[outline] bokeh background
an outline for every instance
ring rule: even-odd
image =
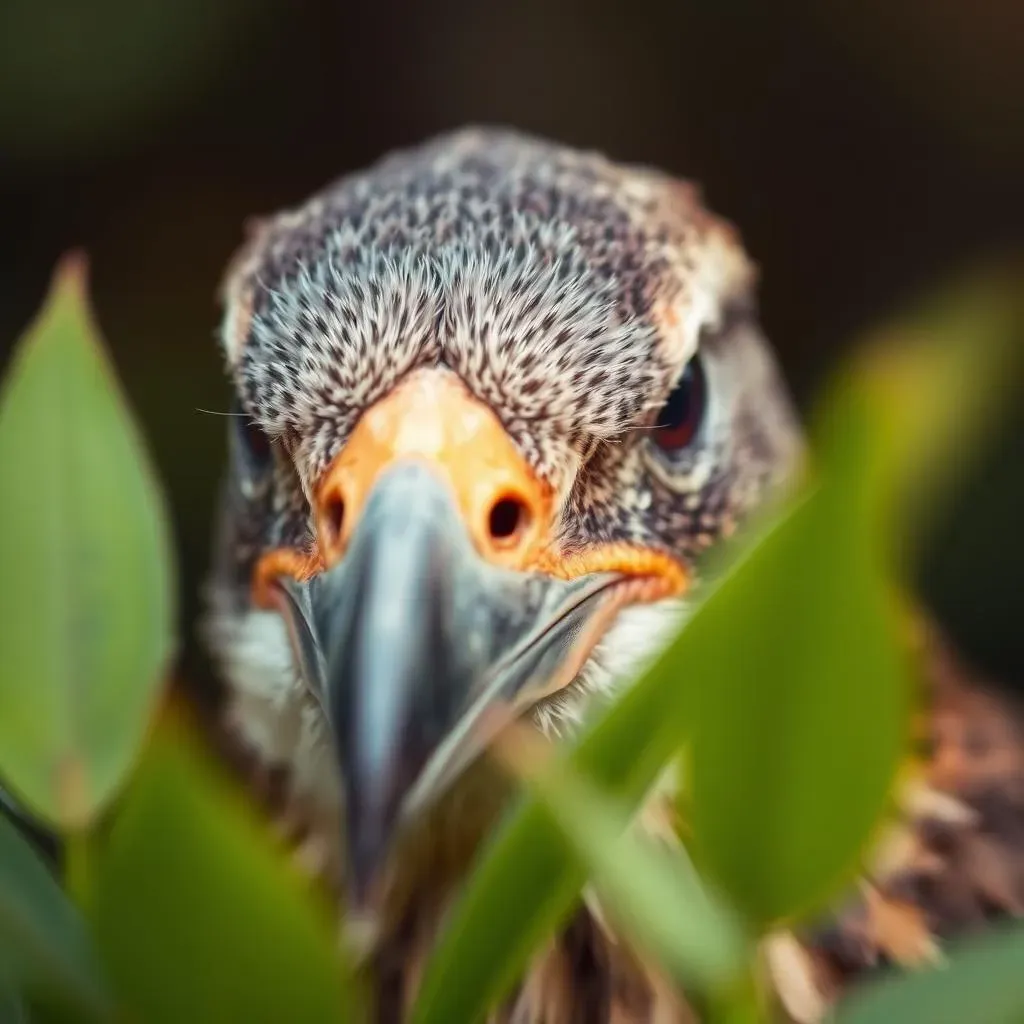
[[[195,627],[222,456],[228,396],[215,343],[217,284],[248,217],[284,207],[389,149],[468,122],[505,123],[634,162],[652,163],[700,182],[711,205],[737,224],[762,271],[762,319],[804,408],[856,339],[932,291],[1024,254],[1024,4],[1015,0],[872,0],[837,5],[816,0],[523,0],[514,4],[442,0],[0,0],[0,364],[41,300],[56,258],[71,245],[88,249],[97,313],[155,456],[169,496],[180,554],[184,678],[201,693],[213,692]],[[1010,423],[973,471],[928,548],[920,572],[922,593],[972,660],[1009,683],[1024,681],[1024,413],[1019,404]]]

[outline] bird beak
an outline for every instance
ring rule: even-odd
[[[401,421],[417,423],[414,438],[468,436],[464,447],[447,443],[429,452],[401,450],[377,418],[368,414],[326,476],[317,499],[319,561],[284,551],[265,556],[257,585],[263,604],[275,605],[287,623],[301,675],[324,712],[334,738],[345,790],[346,844],[350,897],[357,908],[377,901],[374,893],[401,829],[434,803],[510,721],[573,680],[612,618],[623,605],[681,591],[683,576],[678,564],[664,556],[621,548],[571,562],[550,556],[545,494],[501,431],[464,404],[456,426],[431,424],[437,408],[452,410],[463,400],[444,392],[445,402],[430,392],[419,405],[399,407]],[[520,496],[527,524],[510,545],[486,534],[484,513],[509,492]]]
[[[411,463],[388,470],[373,491],[343,561],[307,581],[284,580],[290,628],[304,678],[324,710],[334,736],[346,792],[348,862],[355,900],[361,899],[389,849],[396,828],[432,803],[481,751],[500,728],[559,685],[556,680],[575,664],[573,653],[623,577],[602,572],[569,581],[490,565],[477,554],[443,483],[421,464]]]

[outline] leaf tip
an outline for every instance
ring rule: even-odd
[[[89,257],[84,248],[75,248],[65,252],[57,262],[52,278],[51,290],[56,293],[69,293],[81,304],[85,304],[88,300],[89,276]]]
[[[90,289],[90,260],[85,248],[74,248],[63,253],[54,267],[47,296],[41,311],[41,317],[48,315],[65,322],[68,317],[77,325],[75,336],[100,353],[102,362],[106,362],[103,337],[95,316]]]

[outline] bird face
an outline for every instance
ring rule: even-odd
[[[595,697],[614,691],[672,635],[703,553],[729,532],[789,473],[799,452],[798,429],[753,314],[751,269],[729,229],[702,210],[693,191],[672,179],[510,133],[465,131],[391,157],[258,227],[227,275],[223,345],[238,401],[212,590],[211,638],[235,693],[234,722],[268,760],[290,764],[298,787],[343,806],[349,880],[355,901],[366,899],[400,831],[443,797],[511,720],[527,716],[553,734],[579,721]]]

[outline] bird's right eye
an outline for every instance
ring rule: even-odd
[[[271,440],[262,428],[236,399],[231,418],[234,426],[235,446],[245,471],[250,476],[258,476],[272,464],[273,453]]]

